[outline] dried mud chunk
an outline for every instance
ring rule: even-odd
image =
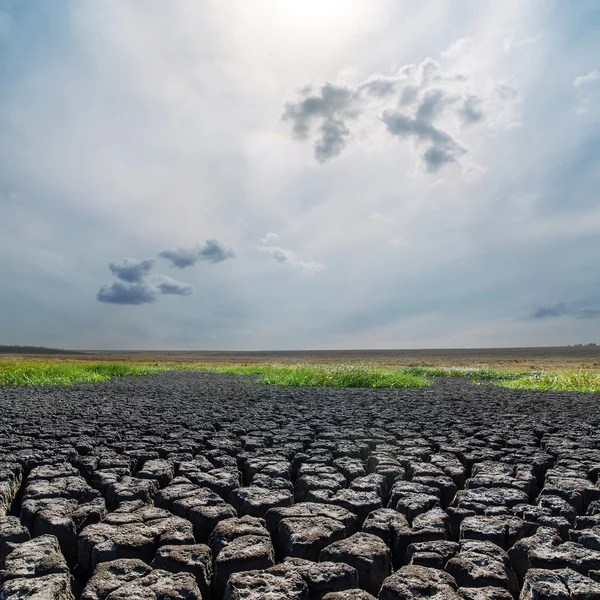
[[[192,482],[200,486],[209,488],[225,500],[229,498],[232,492],[241,486],[242,482],[241,474],[236,468],[226,467],[213,469],[207,472],[197,473],[190,473],[186,475]]]
[[[112,591],[116,590],[126,583],[140,578],[146,575],[152,571],[151,567],[144,562],[138,559],[120,559],[112,561],[98,564],[95,569],[93,574],[82,593],[81,600],[105,600]]]
[[[305,501],[311,492],[322,491],[320,490],[328,491],[334,494],[338,491],[346,487],[347,483],[345,477],[340,473],[335,471],[331,473],[301,474],[296,483],[295,488],[295,501],[300,502]]]
[[[221,597],[230,576],[234,573],[259,569],[267,569],[275,564],[275,555],[271,540],[264,536],[246,535],[234,539],[221,550],[215,559],[214,572],[215,590],[217,598]]]
[[[193,507],[189,510],[188,517],[189,521],[193,524],[194,533],[198,541],[202,542],[206,542],[216,526],[224,520],[237,517],[237,512],[232,506],[223,502],[219,504],[206,506],[198,505]]]
[[[401,568],[384,581],[378,597],[379,600],[412,600],[418,598],[431,598],[435,600],[462,600],[456,591],[456,584],[454,580],[449,574],[439,570],[425,567],[409,565]]]
[[[464,587],[458,589],[458,593],[461,598],[465,600],[512,600],[515,598],[509,592],[501,588],[495,587],[484,587],[472,588]]]
[[[600,552],[600,525],[591,529],[577,530],[571,530],[569,536],[570,540],[580,544],[588,549]]]
[[[255,474],[250,481],[250,487],[259,487],[269,489],[277,489],[286,490],[293,494],[294,489],[293,484],[287,479],[279,477],[273,477],[262,473]]]
[[[266,489],[255,487],[245,487],[234,490],[229,497],[229,501],[232,506],[237,509],[241,516],[247,515],[261,518],[264,517],[268,510],[273,508],[289,506],[293,505],[293,497],[291,493],[285,490]]]
[[[61,552],[57,539],[53,536],[45,535],[19,544],[4,559],[3,567],[0,571],[0,583],[11,579],[24,578],[35,578],[53,574],[69,574],[69,569],[65,559]]]
[[[305,518],[324,517],[333,519],[342,522],[350,534],[356,531],[356,516],[348,510],[338,506],[319,503],[304,502],[288,506],[270,509],[265,516],[265,520],[268,530],[272,536],[276,534],[280,521],[286,518]]]
[[[365,476],[367,474],[364,468],[362,461],[357,458],[341,457],[333,461],[333,464],[342,474],[346,478],[347,482],[351,482],[357,478]]]
[[[516,578],[512,570],[508,569],[503,561],[487,554],[471,551],[462,551],[446,563],[445,570],[453,576],[458,586],[463,587],[500,587],[514,594],[518,593],[518,586]]]
[[[198,495],[202,489],[185,478],[179,477],[172,480],[169,485],[162,489],[155,495],[154,500],[155,506],[169,510],[173,512],[173,504],[177,501],[189,497],[194,497]]]
[[[107,504],[111,509],[118,508],[121,503],[140,500],[146,504],[151,504],[154,495],[158,492],[159,488],[158,482],[152,479],[142,479],[135,477],[125,476],[118,482],[112,483],[107,486],[106,493],[106,500]]]
[[[147,562],[151,561],[158,546],[178,544],[195,544],[191,523],[162,509],[145,506],[139,501],[138,503],[125,503],[116,511],[109,514],[103,522],[86,527],[79,536],[78,545],[79,566],[86,572],[91,572],[98,563],[124,558],[138,558]]]
[[[209,545],[214,555],[218,555],[221,550],[235,539],[247,535],[262,536],[270,539],[270,535],[265,525],[265,520],[254,517],[245,516],[240,518],[230,518],[220,521],[215,527],[209,538]]]
[[[575,523],[578,515],[577,511],[566,499],[553,495],[544,495],[539,497],[539,505],[550,510],[552,515],[562,517],[566,519],[571,524]]]
[[[454,498],[458,489],[455,483],[450,477],[443,475],[439,475],[437,476],[421,476],[413,477],[411,481],[415,483],[419,483],[426,486],[439,489],[441,496],[441,501],[443,506],[448,506]]]
[[[519,600],[588,600],[600,597],[600,584],[568,568],[557,570],[532,569],[527,572]]]
[[[402,563],[408,546],[410,542],[411,531],[408,521],[404,515],[392,509],[387,508],[383,508],[371,512],[367,517],[362,527],[363,532],[378,536],[391,550],[392,554],[393,564],[396,567]]]
[[[175,475],[175,471],[173,463],[167,460],[161,459],[153,459],[145,462],[143,468],[136,473],[136,477],[142,479],[149,479],[157,481],[160,488],[166,487],[173,479]]]
[[[562,539],[567,539],[568,537],[571,524],[568,520],[561,516],[553,516],[552,511],[548,508],[540,506],[534,506],[526,504],[519,504],[512,507],[511,512],[520,518],[529,523],[535,524],[541,527],[548,527],[556,529]]]
[[[13,548],[13,545],[22,543],[28,541],[30,538],[29,530],[21,524],[19,519],[14,516],[5,516],[0,518],[0,566],[4,558]]]
[[[350,589],[345,591],[335,592],[331,592],[323,596],[322,600],[376,600],[375,596],[374,596],[363,590],[359,589]]]
[[[517,576],[521,581],[529,569],[557,569],[568,568],[585,575],[591,570],[600,569],[600,553],[573,542],[562,542],[559,536],[551,529],[542,528],[533,536],[519,540],[509,551],[510,561]]]
[[[411,543],[439,540],[446,540],[448,529],[448,515],[439,506],[420,514],[413,519],[410,540]]]
[[[343,563],[325,562],[318,563],[308,560],[296,558],[287,558],[284,563],[271,569],[272,573],[279,567],[283,570],[288,569],[301,575],[308,585],[309,592],[311,600],[321,600],[323,596],[330,592],[341,591],[358,587],[359,583],[358,574],[355,568]]]
[[[188,573],[180,573],[174,574],[159,570],[153,570],[146,576],[125,583],[107,596],[105,600],[202,600],[201,593],[193,576]]]
[[[71,579],[69,573],[61,573],[32,578],[19,578],[10,580],[3,583],[0,588],[0,597],[3,600],[15,600],[25,598],[29,600],[75,600],[71,590]]]
[[[485,541],[489,541],[507,550],[518,540],[530,534],[537,528],[513,516],[471,516],[464,519],[461,524],[460,529],[460,540],[466,540],[471,539]]]
[[[348,489],[341,489],[328,500],[329,503],[337,505],[348,510],[357,516],[358,525],[361,526],[370,512],[382,508],[382,503],[381,498],[376,492],[370,491],[359,491]]]
[[[16,497],[22,483],[23,473],[21,465],[17,463],[0,461],[0,517],[5,516],[10,509],[12,503]]]
[[[277,531],[277,547],[283,556],[301,558],[318,562],[321,550],[333,542],[340,540],[347,536],[349,532],[347,527],[340,521],[332,518],[315,516],[311,518],[285,518],[280,521]]]
[[[210,597],[212,576],[213,572],[212,565],[212,554],[210,548],[203,544],[195,544],[193,545],[174,545],[164,546],[158,549],[154,558],[150,566],[154,569],[161,569],[172,573],[187,572],[194,576],[202,594],[202,598],[206,600]]]
[[[528,495],[525,493],[516,489],[501,487],[497,487],[488,489],[479,487],[479,488],[462,491],[457,494],[456,500],[459,507],[474,511],[481,514],[481,507],[489,508],[502,506],[510,508],[518,504],[528,503]]]
[[[305,581],[299,574],[287,572],[283,574],[275,572],[256,570],[232,574],[227,583],[223,600],[280,600],[310,600],[308,586]]]
[[[351,481],[349,489],[361,492],[375,492],[383,501],[387,496],[387,483],[385,478],[383,475],[375,473],[371,473],[367,475],[359,477]]]
[[[408,546],[404,560],[406,563],[441,569],[443,570],[448,560],[454,557],[459,551],[459,544],[454,542],[446,541],[428,541],[430,542],[412,543]]]
[[[392,564],[390,551],[380,538],[371,534],[359,532],[346,539],[335,542],[323,549],[320,554],[320,561],[342,562],[353,566],[358,572],[360,587],[370,593],[377,594],[383,582],[392,573]]]
[[[541,492],[541,496],[550,495],[555,495],[561,497],[574,507],[578,514],[584,514],[588,506],[594,501],[600,500],[600,488],[595,486],[592,482],[585,477],[571,477],[558,473],[554,474],[554,470],[549,470],[546,476],[546,482]]]

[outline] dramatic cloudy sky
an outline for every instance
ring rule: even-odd
[[[0,0],[0,343],[85,348],[240,349],[454,347],[573,344],[600,341],[600,4],[595,0],[413,1],[377,0]]]

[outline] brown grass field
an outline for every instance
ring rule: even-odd
[[[158,350],[144,351],[100,351],[96,350],[72,352],[60,350],[36,353],[34,348],[24,352],[15,352],[15,348],[0,350],[0,359],[25,357],[57,360],[66,359],[105,361],[180,363],[199,363],[215,365],[270,363],[296,364],[301,363],[366,363],[384,366],[463,366],[515,370],[593,369],[600,369],[600,346],[551,347],[459,349],[381,350],[270,351],[162,351]]]

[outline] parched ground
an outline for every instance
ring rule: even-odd
[[[600,395],[510,390],[458,380],[439,380],[434,387],[421,390],[292,389],[255,385],[238,376],[188,372],[170,373],[67,388],[0,388],[0,598],[63,599],[269,599],[385,599],[432,598],[437,600],[600,599]]]

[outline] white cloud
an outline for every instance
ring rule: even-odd
[[[575,77],[572,83],[573,87],[578,88],[588,85],[600,79],[600,73],[596,70],[590,70],[587,74]]]
[[[475,44],[475,40],[469,37],[465,37],[457,40],[448,48],[441,52],[441,56],[445,58],[452,59],[470,52],[473,50]]]
[[[259,246],[259,251],[269,254],[278,262],[294,269],[298,269],[310,274],[314,274],[325,269],[325,265],[312,260],[307,261],[299,259],[294,251],[278,246],[272,245],[272,242],[277,240],[280,237],[270,232],[265,238],[261,241],[263,245]]]

